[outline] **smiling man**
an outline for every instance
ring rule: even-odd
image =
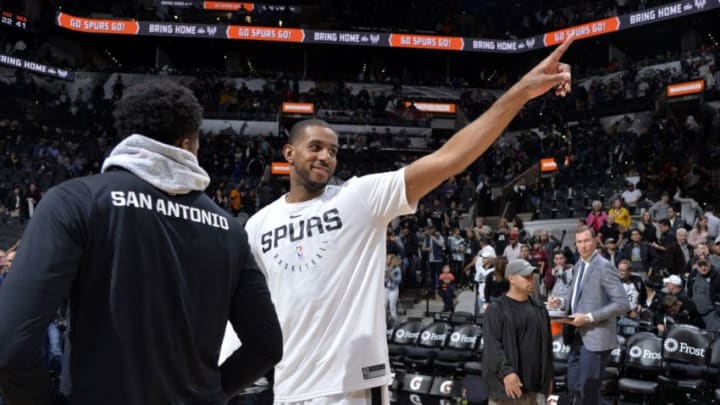
[[[418,200],[451,176],[461,172],[474,161],[491,145],[526,102],[554,88],[557,95],[564,96],[570,89],[570,68],[559,61],[571,41],[567,41],[527,74],[484,114],[455,135],[438,150],[397,171],[369,175],[350,179],[341,186],[327,185],[337,166],[338,136],[323,120],[303,120],[293,126],[283,153],[290,166],[290,192],[249,218],[246,228],[256,260],[266,274],[283,332],[285,356],[275,369],[275,402],[282,404],[377,404],[389,402],[387,385],[391,382],[385,333],[384,284],[386,226],[392,218],[414,212]]]

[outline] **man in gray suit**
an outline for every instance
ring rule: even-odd
[[[573,397],[573,404],[592,405],[600,403],[600,389],[603,372],[608,363],[610,352],[618,345],[616,327],[617,317],[628,312],[630,308],[627,296],[621,282],[617,268],[596,251],[596,240],[594,231],[588,227],[579,227],[576,232],[576,244],[580,259],[573,268],[575,277],[566,297],[550,297],[549,304],[551,308],[558,308],[564,305],[565,314],[572,314],[563,329],[563,338],[571,349],[568,359],[568,389]]]

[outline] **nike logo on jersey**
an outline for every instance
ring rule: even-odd
[[[290,215],[290,217],[291,219],[300,217],[301,215],[302,214],[297,214],[295,215]]]

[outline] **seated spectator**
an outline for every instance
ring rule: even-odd
[[[619,261],[617,266],[622,284],[627,294],[630,307],[630,312],[627,314],[630,318],[635,319],[641,308],[643,303],[645,303],[647,298],[647,292],[642,277],[631,274],[631,263],[627,260],[624,259]]]
[[[630,211],[634,212],[640,199],[642,195],[642,191],[636,188],[633,182],[627,182],[627,188],[621,195],[626,204],[630,207]]]
[[[653,267],[657,259],[656,250],[652,246],[642,239],[642,233],[637,229],[630,229],[630,240],[623,249],[620,256],[621,258],[630,262],[632,272],[638,275],[643,274],[647,275]]]
[[[605,246],[602,252],[602,256],[604,257],[613,264],[617,267],[618,264],[621,259],[621,254],[617,250],[617,241],[612,238],[605,238]]]
[[[667,210],[667,215],[666,219],[669,221],[671,229],[675,232],[682,228],[687,230],[687,224],[677,213],[677,212],[673,206],[669,206]]]
[[[708,239],[713,240],[719,236],[720,236],[720,218],[717,217],[714,212],[714,208],[711,204],[707,204],[704,208],[704,215],[707,219],[708,231]],[[720,69],[717,70],[720,72]]]
[[[711,247],[712,251],[709,257],[710,262],[712,266],[716,269],[720,271],[720,236],[715,239],[715,240],[712,246]]]
[[[624,226],[627,230],[630,226],[631,222],[631,218],[628,209],[623,206],[623,201],[619,198],[613,199],[613,205],[608,211],[608,219],[613,218],[615,223],[619,226]]]
[[[653,314],[653,318],[657,314],[661,312],[662,305],[662,301],[665,295],[659,286],[652,282],[645,283],[646,295],[645,301],[640,302],[642,309],[647,309]]]
[[[673,295],[668,295],[663,298],[663,312],[660,318],[655,322],[659,322],[656,326],[660,334],[664,333],[668,328],[675,324],[686,324],[705,329],[705,323],[700,315],[694,305],[688,305],[689,301],[684,301]]]
[[[608,214],[602,210],[602,204],[598,199],[592,203],[592,211],[588,215],[585,222],[587,226],[592,227],[598,234],[602,228],[607,220]]]
[[[646,211],[641,215],[641,219],[638,225],[638,230],[641,232],[643,240],[651,244],[657,242],[657,229],[653,221],[650,211]]]
[[[663,219],[667,218],[667,209],[670,207],[669,202],[669,193],[664,191],[661,195],[661,199],[651,206],[648,210],[651,216],[655,221],[659,221]]]
[[[666,296],[663,301],[658,313],[656,313],[654,317],[658,331],[661,335],[664,331],[666,326],[668,326],[665,316],[668,309],[676,305],[675,314],[683,314],[682,320],[692,320],[692,322],[679,322],[674,318],[670,319],[670,324],[677,323],[687,323],[695,325],[701,322],[704,329],[704,322],[699,314],[693,301],[686,295],[684,287],[684,283],[681,277],[677,275],[672,275],[662,280],[666,291]],[[667,301],[668,297],[672,297],[681,303],[677,304],[675,300]]]
[[[694,303],[708,330],[716,331],[720,329],[720,317],[716,311],[715,307],[720,304],[720,276],[717,269],[713,268],[707,256],[698,256],[693,270],[688,279],[687,288],[688,295]]]
[[[606,221],[603,226],[599,229],[598,236],[604,245],[605,241],[611,239],[618,243],[620,242],[620,231],[618,226],[615,222],[615,218],[608,216]]]
[[[665,256],[668,271],[670,274],[685,275],[689,273],[694,253],[692,247],[689,246],[687,242],[687,237],[688,231],[681,227],[676,233],[675,241],[666,247]]]
[[[703,216],[698,218],[693,229],[689,232],[688,237],[688,244],[694,248],[701,245],[705,245],[707,243],[708,235],[708,218]]]

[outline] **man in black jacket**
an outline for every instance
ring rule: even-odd
[[[700,256],[696,262],[695,267],[688,278],[687,289],[688,296],[692,299],[700,315],[702,316],[705,323],[706,329],[715,331],[720,329],[720,318],[714,308],[720,307],[720,276],[715,268],[712,267],[706,256]]]
[[[621,254],[621,258],[630,261],[632,272],[638,274],[647,274],[654,266],[657,259],[656,250],[651,247],[646,241],[642,240],[642,234],[638,229],[634,228],[630,230],[630,242],[625,245]]]
[[[203,193],[210,179],[197,161],[202,110],[192,91],[168,81],[150,81],[129,89],[115,107],[117,133],[127,136],[104,162],[102,174],[68,181],[50,189],[39,205],[24,235],[13,269],[0,290],[0,390],[9,404],[46,404],[52,401],[47,370],[42,366],[41,341],[58,306],[67,296],[69,312],[63,372],[62,389],[70,404],[221,404],[271,369],[282,357],[281,331],[264,277],[254,263],[243,227]],[[218,367],[218,357],[228,319],[240,337],[243,345]]]
[[[510,283],[510,289],[506,295],[489,305],[485,313],[484,340],[483,377],[488,387],[490,404],[536,404],[545,403],[545,397],[551,393],[553,372],[552,353],[552,340],[548,314],[543,304],[534,301],[531,295],[535,288],[534,275],[536,268],[522,258],[510,262],[506,269],[506,276]]]

